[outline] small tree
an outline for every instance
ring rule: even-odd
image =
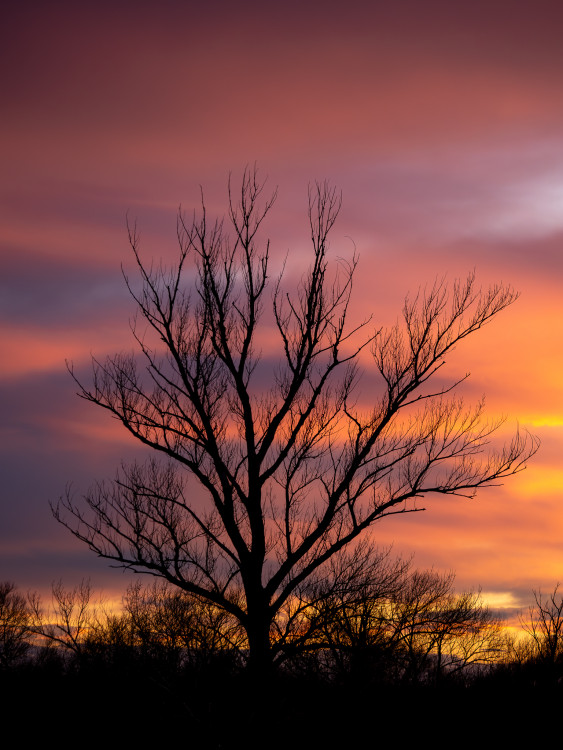
[[[29,641],[31,622],[31,611],[29,603],[25,596],[18,593],[14,584],[10,582],[1,582],[0,587],[0,670],[12,667],[24,659],[29,649]]]
[[[541,590],[533,592],[535,604],[529,607],[528,619],[521,618],[521,625],[525,632],[530,636],[532,641],[529,661],[534,662],[544,669],[548,677],[554,678],[560,673],[563,662],[563,595],[559,593],[559,582],[550,595],[543,595]]]
[[[275,194],[261,203],[263,190],[255,171],[246,170],[238,198],[229,187],[228,219],[231,231],[220,220],[210,224],[202,201],[202,215],[188,222],[182,214],[178,218],[179,261],[172,271],[141,261],[138,233],[130,227],[129,238],[142,284],[140,291],[124,276],[145,328],[132,326],[141,357],[119,353],[103,362],[93,359],[93,385],[78,383],[80,396],[112,413],[134,437],[166,459],[122,468],[113,484],[99,484],[80,501],[67,494],[54,508],[55,517],[99,555],[122,566],[155,575],[226,610],[239,621],[247,636],[249,663],[258,673],[270,666],[283,647],[275,641],[273,623],[299,587],[346,547],[355,545],[375,522],[392,515],[422,510],[417,501],[436,494],[472,497],[478,488],[492,486],[521,470],[537,444],[518,434],[496,453],[489,446],[497,425],[484,421],[482,404],[469,409],[453,393],[457,383],[436,378],[456,344],[476,332],[517,298],[512,289],[497,285],[484,292],[476,288],[474,275],[449,287],[443,281],[405,301],[402,325],[370,332],[368,321],[350,327],[347,321],[356,257],[332,274],[327,258],[328,237],[340,211],[341,197],[325,183],[309,191],[309,216],[312,246],[311,265],[294,292],[284,289],[283,275],[270,282],[270,243],[261,239],[262,223],[274,203]],[[370,397],[372,407],[363,411],[357,404],[361,363],[370,352],[382,388]],[[260,356],[265,340],[260,321],[270,325],[268,342],[277,341],[279,356]],[[199,485],[200,495],[185,483],[190,476]],[[264,318],[267,299],[271,302],[271,318]]]
[[[389,604],[388,615],[388,631],[390,639],[398,644],[402,651],[402,660],[404,667],[403,678],[407,681],[431,680],[436,683],[444,676],[457,675],[471,666],[491,664],[499,660],[506,650],[506,642],[500,622],[482,601],[480,592],[464,592],[458,595],[453,590],[455,574],[440,574],[433,570],[411,572],[397,595]]]
[[[311,598],[310,621],[318,623],[319,635],[310,647],[318,646],[330,653],[329,667],[335,667],[338,673],[348,674],[356,681],[388,679],[392,681],[437,683],[445,676],[459,675],[470,667],[481,666],[497,662],[504,654],[507,647],[500,623],[483,603],[479,592],[454,593],[454,574],[441,574],[433,570],[412,570],[411,561],[391,558],[379,552],[379,566],[374,570],[366,566],[356,571],[341,585],[323,583],[316,588],[317,596]]]
[[[76,658],[82,657],[87,646],[89,637],[99,626],[98,614],[92,602],[92,588],[89,580],[84,580],[73,589],[65,589],[61,580],[52,584],[52,605],[45,610],[39,597],[34,595],[31,599],[31,605],[33,613],[33,632],[40,637],[46,646],[54,645],[71,654]]]
[[[165,583],[155,583],[149,587],[144,587],[138,582],[129,587],[124,598],[124,610],[135,636],[135,642],[144,649],[174,657],[179,661],[184,660],[192,663],[205,662],[218,653],[228,651],[232,656],[241,645],[240,623],[232,615],[206,600],[186,593],[176,588],[172,589]]]
[[[310,577],[287,603],[276,623],[275,642],[282,651],[282,657],[297,657],[297,667],[306,653],[305,666],[309,672],[312,663],[330,675],[346,675],[355,681],[378,680],[397,672],[398,660],[396,646],[389,629],[388,618],[391,604],[407,584],[410,561],[392,557],[389,549],[381,550],[363,541],[351,550],[346,549],[332,557],[329,564],[323,566],[322,574]]]

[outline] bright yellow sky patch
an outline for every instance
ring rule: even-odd
[[[529,468],[519,476],[518,482],[513,482],[511,486],[512,492],[532,498],[539,495],[554,494],[563,494],[563,467],[549,466],[542,466],[537,471],[531,461]]]

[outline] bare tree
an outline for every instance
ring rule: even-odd
[[[29,603],[25,596],[18,593],[14,584],[10,582],[1,582],[0,587],[0,669],[12,667],[25,657],[29,649],[29,639],[31,627],[31,611]]]
[[[82,656],[90,635],[100,624],[97,611],[92,601],[92,589],[89,581],[83,580],[79,585],[72,589],[65,589],[61,580],[52,584],[52,606],[45,609],[39,597],[34,595],[30,601],[33,614],[33,632],[41,638],[46,645],[54,645],[64,648],[78,657]]]
[[[533,591],[535,604],[530,606],[527,620],[521,619],[521,624],[523,629],[532,639],[531,659],[552,668],[561,663],[563,656],[563,595],[559,594],[559,582],[551,594],[544,596],[541,591]]]
[[[313,665],[323,673],[350,674],[355,670],[351,663],[362,664],[362,672],[373,668],[373,656],[379,647],[387,653],[391,644],[387,634],[384,617],[387,601],[396,595],[405,582],[405,576],[410,564],[408,560],[392,557],[389,549],[380,550],[366,539],[342,550],[298,587],[280,610],[273,624],[272,634],[273,646],[279,662],[288,660],[291,671],[304,666],[309,671]]]
[[[240,623],[227,612],[206,600],[171,587],[163,582],[144,587],[138,582],[129,587],[124,598],[124,616],[129,618],[136,642],[142,647],[167,653],[182,654],[184,658],[191,661],[204,659],[219,652],[228,651],[232,652],[243,646]]]
[[[454,593],[454,574],[441,574],[433,570],[412,570],[411,560],[393,559],[387,553],[378,553],[377,565],[357,565],[358,554],[344,576],[336,577],[310,589],[318,595],[310,597],[309,607],[303,606],[311,622],[316,624],[318,633],[307,646],[309,650],[316,647],[329,653],[328,667],[357,678],[401,680],[405,682],[438,681],[445,676],[457,675],[471,666],[492,664],[505,654],[507,647],[500,622],[483,603],[479,592]],[[363,550],[359,556],[360,560],[374,562],[373,551],[368,557]],[[382,674],[372,674],[375,665]]]
[[[80,501],[68,494],[54,508],[55,517],[99,555],[122,566],[160,576],[178,588],[208,600],[236,617],[246,633],[250,668],[267,670],[282,647],[275,642],[275,619],[300,586],[383,517],[424,509],[417,502],[433,494],[472,497],[478,488],[495,485],[521,469],[536,447],[535,440],[516,434],[510,443],[495,453],[489,445],[498,425],[484,421],[482,404],[468,409],[453,392],[458,383],[436,378],[455,345],[484,326],[518,297],[512,289],[497,285],[482,293],[472,276],[449,287],[444,280],[406,300],[401,323],[389,330],[370,330],[370,320],[349,327],[347,318],[357,257],[331,271],[327,256],[329,234],[340,211],[341,197],[327,184],[317,184],[308,194],[312,246],[311,265],[294,291],[285,290],[283,275],[270,284],[270,244],[262,239],[262,224],[274,202],[275,194],[263,201],[263,187],[253,170],[246,170],[238,196],[229,186],[228,231],[223,221],[209,222],[202,199],[202,214],[190,221],[178,216],[179,261],[172,270],[142,262],[136,228],[130,227],[129,238],[142,284],[140,291],[126,274],[125,280],[140,314],[133,331],[141,356],[119,354],[104,361],[93,360],[93,382],[85,386],[75,375],[81,397],[109,411],[136,438],[166,459],[122,468],[112,484],[98,484]],[[361,363],[370,351],[381,385],[367,411],[357,406]],[[279,357],[261,356],[261,321],[278,337]],[[188,476],[195,480],[200,492],[187,485]],[[269,298],[272,318],[264,312]]]
[[[480,592],[464,592],[456,595],[453,587],[455,577],[453,573],[441,574],[433,570],[415,571],[407,576],[396,597],[388,603],[387,621],[388,637],[402,649],[403,678],[408,681],[430,680],[437,682],[445,675],[457,674],[471,666],[491,664],[499,660],[505,652],[507,645],[500,622],[483,603]]]

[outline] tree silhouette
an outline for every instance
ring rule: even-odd
[[[320,669],[351,679],[356,683],[368,681],[436,684],[444,677],[460,676],[476,666],[492,665],[509,650],[500,622],[483,603],[480,592],[454,593],[454,573],[441,574],[433,570],[412,570],[412,561],[390,557],[390,550],[379,550],[368,545],[359,545],[352,556],[342,556],[331,565],[330,573],[318,581],[311,581],[305,596],[293,598],[292,618],[285,618],[293,626],[276,635],[278,640],[285,639],[285,651],[289,657],[296,651],[321,652]]]
[[[403,679],[410,681],[430,680],[436,683],[444,676],[458,675],[469,667],[488,665],[500,659],[507,649],[507,642],[500,622],[482,601],[480,592],[454,593],[454,573],[440,574],[433,570],[418,571],[414,570],[408,577],[396,596],[390,603],[387,616],[389,638],[401,647],[403,659]]]
[[[520,621],[523,629],[531,639],[531,647],[527,654],[529,663],[538,666],[546,679],[556,682],[560,677],[563,660],[563,596],[559,591],[560,584],[558,582],[553,591],[546,596],[540,591],[533,591],[535,604],[529,607],[528,618],[521,617]]]
[[[335,556],[359,543],[373,523],[387,516],[421,510],[418,500],[435,494],[471,497],[479,487],[491,486],[522,469],[536,447],[535,440],[518,434],[496,453],[489,446],[498,425],[484,420],[482,403],[470,409],[453,392],[460,381],[448,383],[437,377],[454,346],[481,328],[518,297],[512,289],[497,285],[482,293],[473,276],[449,286],[443,281],[405,301],[402,325],[372,331],[369,319],[349,327],[347,318],[357,257],[333,270],[327,260],[328,237],[340,211],[341,197],[327,184],[318,184],[308,193],[312,247],[311,264],[294,291],[285,290],[283,273],[271,281],[270,243],[262,238],[263,223],[277,195],[265,198],[255,170],[246,170],[237,196],[229,185],[228,222],[208,220],[203,198],[201,215],[188,222],[181,213],[178,220],[179,260],[173,269],[142,262],[136,228],[130,227],[129,238],[142,284],[140,291],[126,274],[125,280],[139,313],[133,332],[140,354],[118,354],[102,362],[94,359],[92,385],[84,385],[73,372],[81,397],[109,411],[132,435],[166,459],[122,467],[113,483],[98,484],[81,500],[67,494],[54,508],[55,517],[98,554],[119,565],[159,576],[181,589],[210,601],[236,618],[246,633],[249,666],[258,674],[267,671],[284,646],[276,641],[274,624],[288,602],[312,576],[319,576]],[[370,354],[381,385],[367,411],[358,406],[360,366]],[[262,350],[273,341],[277,342],[279,355],[262,354]],[[197,481],[199,493],[186,483],[188,476]]]
[[[72,589],[66,589],[61,579],[52,584],[52,594],[51,607],[44,608],[41,598],[35,594],[30,599],[30,603],[33,614],[33,631],[43,645],[48,647],[55,646],[66,656],[72,654],[76,659],[80,659],[86,650],[89,637],[99,626],[100,622],[97,611],[92,598],[92,587],[89,580],[82,580],[80,584]]]
[[[15,584],[6,581],[0,583],[0,670],[10,668],[24,659],[29,651],[29,636],[31,629],[31,609],[28,599],[24,596],[17,592]]]

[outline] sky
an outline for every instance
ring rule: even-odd
[[[0,34],[0,258],[0,464],[0,578],[43,591],[56,579],[73,586],[88,575],[96,587],[112,592],[122,590],[130,579],[93,555],[52,518],[49,507],[70,485],[78,494],[140,453],[138,447],[102,411],[78,398],[64,360],[86,373],[91,354],[100,357],[133,347],[128,323],[134,313],[119,267],[131,268],[125,217],[137,219],[145,257],[174,259],[178,206],[189,212],[198,205],[202,186],[209,215],[224,215],[228,174],[235,180],[253,163],[279,196],[267,223],[274,263],[287,256],[290,271],[307,252],[307,189],[316,180],[328,180],[342,191],[343,205],[330,242],[334,257],[360,255],[352,312],[359,319],[372,313],[378,326],[395,323],[406,294],[445,276],[450,281],[474,270],[482,287],[499,281],[521,292],[517,302],[454,353],[451,372],[472,372],[465,394],[475,401],[485,394],[490,417],[506,416],[506,435],[519,424],[541,439],[541,447],[526,471],[470,500],[429,498],[426,512],[392,518],[374,527],[373,539],[403,555],[413,554],[416,566],[456,571],[458,589],[481,587],[491,601],[516,608],[530,603],[532,588],[548,591],[563,577],[563,83],[562,6],[557,2],[466,2],[399,0],[392,2],[191,2],[55,2],[7,2]]]

